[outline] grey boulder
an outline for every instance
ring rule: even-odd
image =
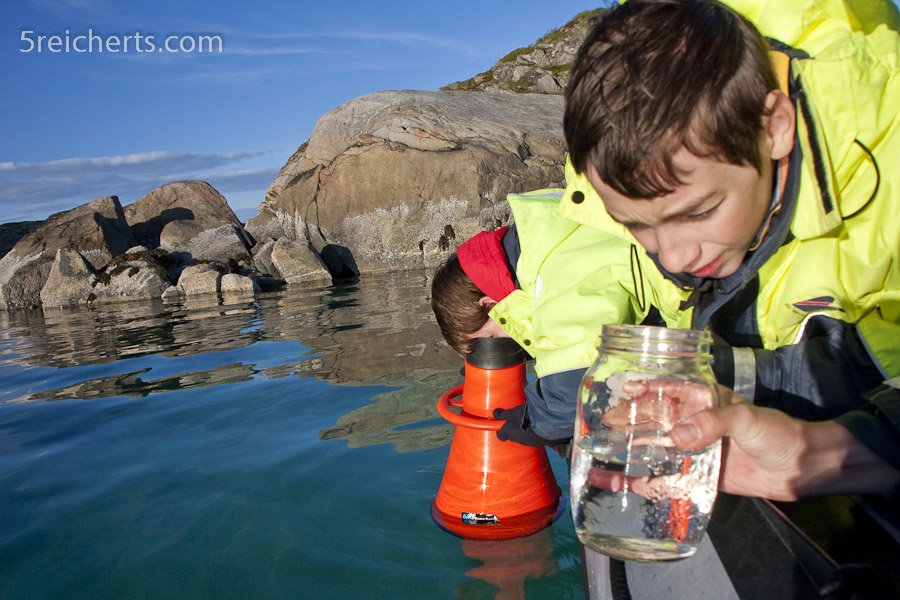
[[[322,116],[307,143],[290,158],[269,188],[259,216],[247,223],[248,231],[308,243],[328,261],[332,273],[341,268],[346,274],[382,272],[436,265],[461,241],[483,229],[509,222],[509,211],[505,201],[507,193],[562,185],[565,148],[562,131],[563,99],[559,96],[532,94],[473,94],[415,91],[384,91],[357,98]]]
[[[11,251],[0,260],[0,308],[26,307],[40,304],[40,295],[59,249],[74,249],[96,270],[102,269],[115,257],[135,245],[133,237],[124,216],[122,208],[116,196],[106,196],[67,211],[54,214],[18,241]]]
[[[194,234],[223,225],[230,224],[240,227],[240,222],[222,195],[208,183],[203,181],[176,181],[161,186],[135,202],[125,207],[125,216],[137,242],[149,248],[155,248],[161,245],[161,235],[166,226],[175,221],[191,223]]]
[[[95,274],[91,266],[78,251],[70,249],[59,249],[51,266],[47,280],[40,293],[40,301],[43,306],[64,306],[87,303],[94,292],[92,284]]]
[[[281,279],[290,285],[313,281],[330,281],[332,276],[317,254],[311,250],[307,243],[282,238],[276,241],[272,247],[271,260]]]

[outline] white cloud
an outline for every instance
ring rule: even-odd
[[[3,206],[1,222],[43,219],[55,212],[68,209],[102,196],[117,195],[123,204],[128,204],[163,184],[176,180],[197,179],[208,181],[227,197],[229,192],[260,190],[261,195],[276,175],[282,159],[275,158],[273,150],[213,153],[183,153],[163,151],[151,151],[115,156],[64,159],[37,163],[9,162],[0,163],[0,200]],[[245,163],[271,154],[275,164],[247,168]]]
[[[254,57],[287,56],[306,55],[315,55],[336,54],[335,50],[304,46],[299,46],[281,45],[283,46],[263,47],[239,46],[233,47],[229,46],[225,51],[228,55],[236,55]]]
[[[65,159],[35,163],[15,162],[0,163],[0,171],[5,176],[18,176],[59,177],[74,173],[82,174],[86,171],[90,173],[102,172],[135,174],[148,173],[157,173],[163,170],[172,169],[183,171],[226,164],[259,156],[272,151],[244,151],[202,154],[192,153],[180,153],[165,151],[150,151],[116,156]]]
[[[330,36],[340,39],[351,39],[374,42],[431,48],[439,48],[456,52],[470,57],[477,56],[476,49],[469,45],[445,38],[415,33],[398,32],[390,33],[357,32],[355,33],[341,33]]]
[[[413,46],[422,49],[435,48],[452,51],[470,57],[478,56],[477,49],[470,45],[450,39],[413,32],[386,32],[352,31],[308,33],[304,32],[271,34],[267,33],[254,33],[246,31],[224,31],[230,40],[236,38],[245,42],[242,46],[228,46],[225,53],[231,53],[235,50],[241,54],[260,56],[274,54],[353,54],[351,49],[336,50],[330,46],[336,40],[340,42],[354,41],[370,44]],[[306,45],[302,46],[284,45],[267,46],[272,40],[278,44],[294,40],[308,41],[317,40],[331,40],[328,48]],[[337,48],[341,48],[345,45],[339,43]],[[367,48],[360,48],[364,52]]]

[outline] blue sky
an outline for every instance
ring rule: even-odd
[[[510,50],[528,44],[583,10],[597,7],[602,1],[511,1],[397,2],[359,1],[274,2],[161,0],[153,3],[109,0],[6,0],[0,7],[0,223],[40,219],[104,195],[118,195],[124,205],[168,181],[203,178],[223,193],[241,217],[251,218],[278,169],[309,135],[321,114],[352,98],[383,89],[435,89],[486,70]],[[180,35],[169,46],[204,44],[201,35],[219,36],[222,52],[149,52],[149,35],[157,49],[168,35]],[[60,36],[57,46],[48,42],[51,35]]]

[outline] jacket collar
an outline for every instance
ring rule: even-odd
[[[633,243],[637,243],[626,227],[615,221],[609,216],[599,195],[588,180],[585,173],[577,174],[568,156],[565,166],[566,187],[559,204],[559,212],[561,216],[611,235],[628,240]]]

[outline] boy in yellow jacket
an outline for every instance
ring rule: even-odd
[[[432,308],[445,339],[460,355],[468,353],[472,337],[513,337],[533,359],[537,378],[525,387],[526,404],[495,416],[506,421],[498,436],[528,445],[557,445],[572,437],[578,386],[585,371],[594,359],[601,326],[606,323],[635,323],[644,320],[651,310],[635,282],[640,280],[634,245],[556,215],[563,189],[546,189],[507,197],[516,224],[509,228],[482,232],[465,241],[436,271],[432,284]]]
[[[565,132],[570,155],[568,186],[559,207],[564,216],[644,247],[651,301],[670,326],[709,328],[733,349],[716,355],[719,380],[756,404],[775,407],[802,418],[826,419],[853,409],[868,390],[900,372],[900,173],[898,45],[896,8],[885,2],[823,0],[786,3],[733,0],[734,9],[712,0],[660,1],[631,0],[612,10],[589,35],[575,60],[566,93]],[[731,362],[730,377],[720,377],[726,362]]]
[[[715,358],[717,378],[756,405],[772,407],[804,420],[830,420],[808,429],[834,434],[818,449],[802,432],[807,424],[791,419],[757,419],[752,440],[794,438],[782,446],[811,461],[789,475],[794,486],[803,475],[827,472],[817,493],[850,489],[829,485],[860,462],[859,444],[886,464],[865,466],[867,483],[855,491],[883,493],[897,501],[899,396],[878,400],[866,393],[900,373],[900,139],[897,10],[890,2],[871,0],[656,0],[627,0],[607,14],[589,34],[573,65],[567,89],[564,127],[570,158],[560,213],[576,221],[641,245],[649,299],[670,326],[710,328],[720,341]],[[629,583],[638,582],[647,597],[720,597],[725,591],[687,563],[648,566],[628,563]],[[741,406],[701,412],[671,432],[673,441],[707,444],[712,438],[702,424],[751,411]],[[744,462],[736,475],[725,460],[725,490],[768,494],[750,484],[755,476],[766,480],[764,463]],[[745,430],[726,458],[744,458]],[[789,455],[775,452],[776,469],[791,469]],[[741,490],[727,484],[743,478]]]

